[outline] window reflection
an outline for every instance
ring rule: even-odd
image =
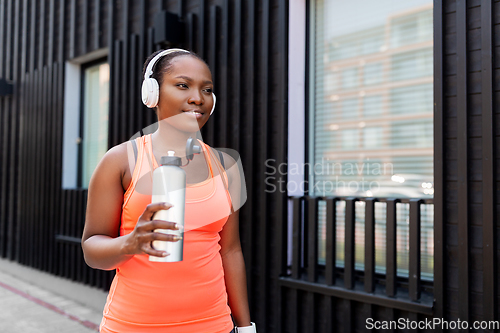
[[[313,43],[315,57],[314,64],[315,90],[312,118],[311,144],[309,161],[316,165],[329,166],[333,172],[314,173],[309,175],[310,182],[318,183],[313,194],[322,195],[369,197],[408,197],[433,198],[433,17],[432,0],[409,0],[405,1],[387,0],[372,1],[366,0],[339,1],[335,0],[316,0],[312,22],[315,35]],[[432,240],[433,234],[433,205],[425,205],[422,210],[422,278],[432,278],[433,252]],[[408,274],[408,207],[402,204],[398,208],[398,274],[404,276]],[[376,204],[376,263],[378,272],[385,270],[385,206]],[[363,233],[364,211],[361,205],[359,211],[360,217],[356,216],[356,247],[356,269],[362,269],[364,261],[362,249],[364,245]],[[342,206],[337,206],[337,265],[343,265],[343,227],[344,211]],[[320,214],[320,221],[324,221],[324,216]],[[376,184],[373,188],[366,184]]]
[[[87,188],[89,184],[91,176],[97,165],[108,149],[108,126],[109,104],[109,64],[105,63],[86,68],[84,71],[84,94],[83,117],[84,123],[82,137],[82,156],[80,164],[81,170],[81,186]]]

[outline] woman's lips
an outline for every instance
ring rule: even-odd
[[[193,110],[189,110],[191,111],[182,111],[185,113],[195,117],[197,119],[201,118],[203,115],[203,113],[199,111]]]

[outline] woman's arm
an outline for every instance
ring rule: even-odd
[[[82,238],[82,247],[86,263],[91,267],[106,270],[114,269],[137,254],[147,254],[157,256],[165,256],[167,252],[154,250],[150,245],[153,240],[175,241],[172,235],[153,233],[154,229],[176,229],[176,223],[151,219],[155,212],[162,209],[169,209],[170,205],[163,203],[149,204],[139,219],[133,232],[119,237],[119,230],[124,191],[122,185],[123,170],[128,164],[126,145],[122,144],[114,147],[107,152],[97,166],[91,178],[89,186],[85,225]]]
[[[230,215],[223,229],[220,233],[221,254],[229,303],[233,317],[237,326],[250,326],[250,316],[248,302],[246,276],[246,270],[239,237],[239,210]]]
[[[239,204],[233,213],[229,216],[223,229],[220,233],[221,238],[219,243],[221,247],[220,251],[222,259],[229,304],[232,314],[237,326],[251,326],[247,292],[246,271],[240,242],[239,227]],[[239,173],[239,169],[235,167],[226,168],[229,182],[228,186],[230,193],[238,193],[241,189],[241,182],[243,178]],[[227,154],[223,152],[226,165],[234,165],[234,159]]]

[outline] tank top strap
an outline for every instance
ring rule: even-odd
[[[218,170],[220,175],[222,175],[223,179],[226,183],[227,185],[228,181],[228,178],[226,172],[219,159],[219,154],[216,153],[215,149],[209,146],[203,142],[199,141],[204,147],[207,152],[208,152],[210,157],[207,161],[208,164],[210,169],[213,170],[214,166]],[[212,160],[216,163],[212,164]],[[212,175],[213,177],[213,172]]]
[[[146,161],[147,162],[144,162],[149,164],[149,168],[151,175],[151,180],[152,178],[152,174],[155,168],[159,166],[153,153],[152,148],[152,143],[151,134],[149,134],[144,136],[143,147],[144,150],[143,157]]]
[[[229,182],[227,174],[225,168],[224,168],[219,160],[219,154],[216,153],[214,149],[203,142],[199,141],[205,148],[210,155],[210,157],[206,160],[209,165],[209,166],[212,171],[212,160],[214,161],[215,167],[219,170],[218,174],[221,175],[221,179],[224,186],[224,189],[226,193],[227,198],[231,208],[231,214],[233,211],[233,209],[231,196],[229,190]],[[213,172],[212,175],[213,177]]]
[[[135,160],[135,164],[134,168],[132,172],[131,181],[129,186],[124,194],[124,200],[122,208],[126,205],[131,195],[135,188],[140,175],[140,171],[142,167],[142,163],[144,152],[144,137],[139,137],[133,140],[136,144],[137,150],[137,158],[133,157]],[[130,161],[130,156],[129,159]]]

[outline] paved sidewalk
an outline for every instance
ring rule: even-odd
[[[106,293],[95,289],[17,264],[0,258],[0,332],[43,333],[47,332],[84,333],[96,332],[102,315],[102,308],[100,304],[104,302]],[[87,299],[85,304],[65,295],[65,290],[74,290],[73,296],[84,293],[92,297],[93,303]]]

